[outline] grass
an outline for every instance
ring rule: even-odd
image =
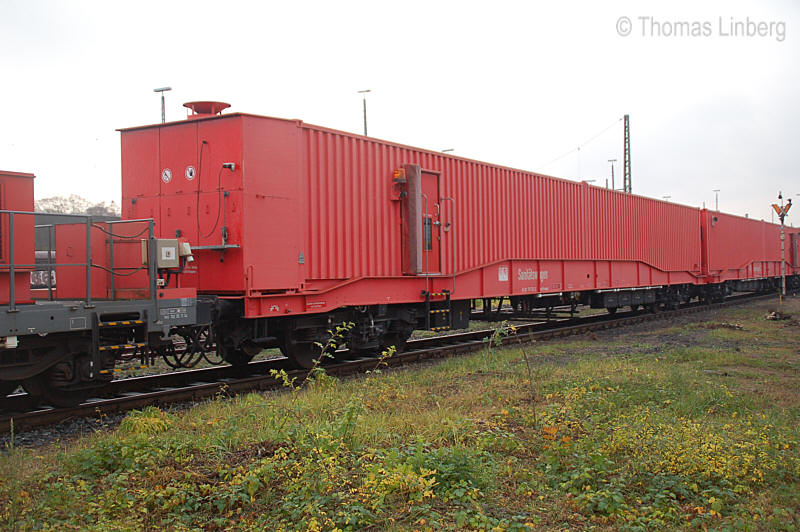
[[[502,348],[487,343],[482,352],[425,366],[372,373],[343,381],[321,374],[293,393],[251,394],[231,399],[220,397],[186,412],[170,414],[153,407],[129,414],[117,429],[40,449],[14,448],[0,458],[0,528],[11,530],[195,530],[332,530],[547,529],[652,530],[656,529],[795,530],[800,524],[800,384],[797,321],[764,321],[768,303],[706,313],[702,324],[683,319],[666,327],[650,324],[563,341]],[[800,300],[790,299],[785,310],[800,318]]]

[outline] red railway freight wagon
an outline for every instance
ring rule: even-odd
[[[419,302],[421,293],[449,290],[452,298],[462,299],[697,283],[701,265],[698,209],[382,141],[289,120],[235,113],[227,115],[197,113],[192,120],[122,130],[123,216],[127,218],[155,217],[160,237],[187,237],[195,252],[196,267],[184,273],[181,283],[198,287],[199,292],[245,296],[247,317],[319,312],[347,305]]]
[[[780,225],[710,210],[702,209],[701,214],[703,237],[703,269],[707,283],[721,283],[727,281],[737,281],[736,287],[742,289],[745,284],[750,288],[758,290],[760,282],[770,282],[781,275]],[[798,229],[785,227],[786,276],[800,273],[800,264],[798,260]]]
[[[240,113],[218,114],[227,104],[194,101],[189,120],[121,130],[123,218],[155,218],[158,237],[188,239],[197,261],[181,272],[178,283],[226,300],[242,318],[261,320],[254,330],[244,331],[238,322],[222,332],[237,353],[251,338],[274,339],[290,353],[298,341],[308,347],[324,335],[337,309],[362,309],[365,330],[354,317],[362,341],[349,340],[349,345],[375,347],[387,336],[395,342],[416,327],[440,329],[467,322],[470,299],[512,296],[515,305],[531,308],[581,302],[612,309],[626,305],[653,304],[656,290],[673,291],[675,301],[688,297],[687,288],[701,283],[700,210],[560,179],[415,148],[289,120]],[[327,317],[326,321],[299,320],[295,316]]]

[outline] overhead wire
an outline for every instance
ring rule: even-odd
[[[605,133],[612,128],[619,122],[623,120],[623,117],[620,117],[613,122],[609,125],[576,147],[559,156],[543,165],[540,165],[536,168],[543,169],[575,152],[579,152],[582,148]]]

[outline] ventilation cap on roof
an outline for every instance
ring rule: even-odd
[[[193,119],[207,117],[221,114],[222,110],[230,107],[230,104],[222,102],[208,101],[196,101],[192,102],[189,102],[182,104],[193,112],[186,118]]]

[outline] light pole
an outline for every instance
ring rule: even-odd
[[[720,190],[721,189],[713,189],[713,191],[715,194],[715,211],[719,212],[718,201],[718,197]]]
[[[609,159],[608,162],[611,163],[611,187],[613,191],[615,189],[614,176],[614,163],[618,160],[616,159]]]
[[[785,272],[785,218],[792,205],[791,198],[788,199],[786,204],[784,206],[782,193],[779,191],[778,199],[779,199],[781,205],[775,204],[772,205],[774,211],[778,214],[781,224],[780,242],[781,244],[781,291],[780,302],[781,306],[786,293]]]
[[[357,91],[358,93],[363,95],[362,101],[363,103],[363,114],[364,132],[364,136],[367,136],[367,118],[366,95],[368,93],[372,90],[368,89],[366,90]]]
[[[165,101],[164,92],[173,90],[171,87],[163,87],[154,89],[154,92],[161,94],[161,119],[162,123],[165,123]]]

